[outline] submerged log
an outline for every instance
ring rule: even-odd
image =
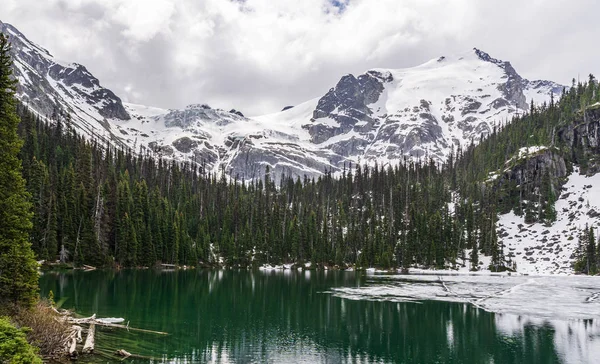
[[[168,335],[168,333],[164,332],[157,331],[144,329],[136,328],[131,327],[127,325],[105,323],[96,321],[97,324],[103,326],[107,327],[120,328],[128,330],[140,332],[151,333],[161,335]]]
[[[121,357],[127,358],[131,356],[132,356],[132,354],[128,352],[123,349],[119,349],[121,350],[117,350],[116,355],[123,356]]]
[[[125,325],[114,323],[112,322],[122,322],[125,320],[119,318],[101,319],[97,319],[95,314],[90,317],[77,319],[69,318],[69,323],[80,324],[95,324],[99,326],[118,328],[134,331],[141,332],[152,333],[162,335],[168,335],[168,333],[164,332],[135,328],[130,327],[129,324]]]
[[[122,361],[130,357],[133,358],[149,360],[158,362],[160,360],[158,359],[153,357],[140,355],[130,353],[123,349],[122,349],[115,351],[115,355],[123,357]]]
[[[122,323],[126,320],[122,318],[97,318],[96,320],[102,323],[115,324]]]
[[[82,351],[84,354],[88,354],[93,352],[94,351],[95,339],[95,323],[90,323],[88,332],[84,346]]]

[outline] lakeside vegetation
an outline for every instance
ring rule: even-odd
[[[37,266],[29,239],[29,233],[32,227],[31,218],[31,205],[21,170],[21,161],[18,156],[22,143],[17,134],[17,126],[20,120],[16,114],[16,102],[14,95],[16,81],[12,79],[12,62],[9,54],[10,44],[4,35],[0,33],[0,299],[1,315],[12,314],[13,318],[0,317],[0,357],[1,361],[17,364],[24,363],[41,363],[36,350],[26,340],[27,329],[15,327],[14,323],[18,308],[32,309],[38,297],[38,283]]]

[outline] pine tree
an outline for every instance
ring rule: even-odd
[[[479,270],[479,263],[478,248],[476,243],[473,247],[470,257],[471,263],[471,271],[475,271]]]
[[[540,218],[545,221],[548,225],[556,221],[557,215],[555,208],[556,196],[550,178],[550,174],[547,168],[542,178],[541,195],[540,197],[544,199],[542,216]]]
[[[593,275],[597,273],[596,246],[596,242],[593,228],[590,228],[588,232],[587,239],[587,248],[586,261],[587,259],[586,266],[587,264],[586,270],[586,274]]]
[[[600,252],[600,240],[599,238],[598,244],[596,248],[596,272],[600,272],[600,254],[597,253]]]
[[[33,304],[37,298],[38,289],[36,264],[29,240],[29,233],[32,227],[31,205],[21,172],[22,166],[18,156],[22,143],[17,134],[17,127],[20,121],[16,114],[16,109],[14,95],[16,82],[12,79],[11,60],[9,53],[10,47],[7,37],[0,33],[0,299],[27,305]]]

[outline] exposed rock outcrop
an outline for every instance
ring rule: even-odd
[[[568,146],[568,151],[572,160],[581,166],[581,170],[589,175],[593,175],[600,172],[600,103],[588,107],[585,112],[581,112],[577,121],[557,130],[556,135],[559,142],[564,145]]]

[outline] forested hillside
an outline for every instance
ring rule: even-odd
[[[176,264],[240,266],[311,262],[315,265],[399,267],[422,266],[436,268],[466,266],[479,270],[478,255],[491,256],[490,270],[511,268],[511,262],[505,258],[496,231],[497,214],[513,210],[519,214],[527,214],[530,220],[551,223],[554,217],[553,206],[560,193],[561,180],[546,170],[527,184],[511,178],[510,169],[536,153],[519,154],[523,147],[544,146],[534,151],[550,151],[588,170],[593,153],[561,140],[562,130],[586,118],[600,100],[599,84],[590,76],[589,82],[576,85],[560,97],[560,101],[531,107],[530,112],[514,119],[496,130],[480,144],[452,154],[447,163],[440,165],[426,158],[417,161],[407,160],[395,166],[347,166],[343,173],[334,176],[329,173],[318,179],[294,179],[282,176],[278,185],[273,182],[276,178],[267,172],[262,179],[246,184],[219,174],[206,174],[201,165],[160,160],[88,141],[74,133],[68,118],[56,113],[51,120],[43,120],[22,106],[18,110],[22,120],[20,132],[25,141],[22,151],[23,170],[35,209],[34,228],[31,239],[38,258],[82,264],[133,267],[154,265],[159,262]]]

